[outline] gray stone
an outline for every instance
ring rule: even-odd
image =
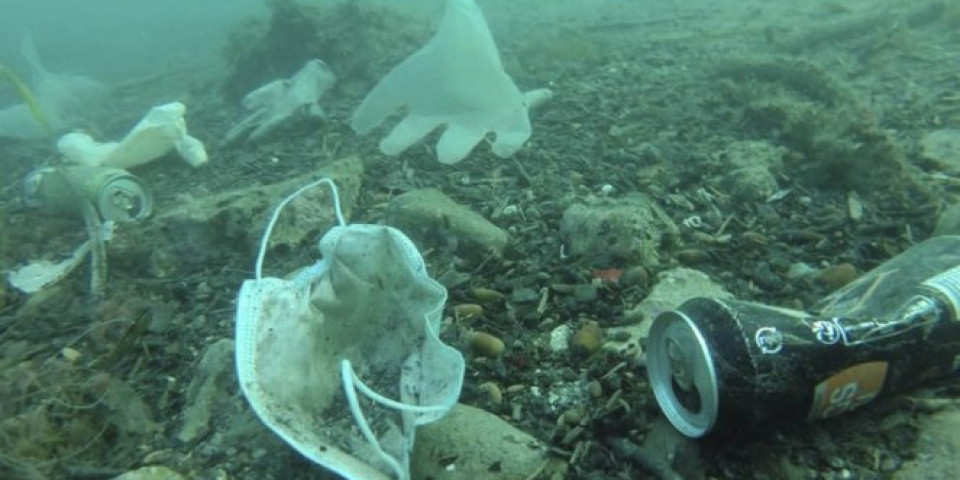
[[[511,480],[530,478],[548,459],[548,449],[542,442],[486,411],[459,403],[443,419],[419,428],[411,462],[411,479],[418,480]]]
[[[700,453],[699,444],[693,439],[684,436],[677,431],[662,415],[652,420],[645,438],[640,448],[645,452],[648,458],[663,462],[662,471],[675,472],[678,478],[682,478],[686,480],[697,480],[705,478],[702,457]]]
[[[178,440],[185,443],[192,443],[209,433],[214,412],[219,403],[233,400],[230,396],[224,395],[234,380],[233,371],[234,342],[230,339],[220,339],[206,348],[196,368],[194,376],[189,385],[186,394],[186,407],[183,424],[177,436]]]
[[[917,451],[922,453],[915,458],[905,463],[902,469],[893,475],[893,480],[951,480],[957,478],[957,472],[960,472],[960,458],[957,454],[960,450],[960,411],[954,410],[944,410],[928,416],[921,417],[919,423],[919,437],[917,441]]]
[[[960,202],[949,206],[943,210],[938,218],[933,234],[933,236],[948,235],[960,235]]]
[[[510,301],[514,303],[531,303],[539,301],[540,295],[537,291],[532,288],[526,287],[517,287],[512,290],[510,297]]]
[[[706,274],[700,271],[688,268],[678,267],[658,274],[658,280],[648,296],[632,310],[630,316],[651,319],[668,310],[675,309],[687,300],[696,297],[733,298],[731,294],[721,285],[713,280]]]
[[[740,141],[729,144],[721,154],[721,159],[728,168],[721,178],[720,186],[723,191],[739,201],[754,202],[762,202],[779,189],[774,171],[781,166],[786,149],[761,141]]]
[[[130,471],[115,477],[111,480],[186,480],[185,477],[167,467],[161,466],[149,466]]]
[[[147,265],[134,265],[161,279],[186,274],[194,268],[204,268],[224,255],[239,254],[252,257],[258,247],[268,219],[279,202],[298,188],[322,176],[330,178],[337,183],[344,215],[348,218],[358,196],[363,166],[357,157],[348,157],[324,166],[313,172],[276,184],[245,187],[214,194],[201,198],[184,199],[179,206],[158,213],[144,223],[125,228],[115,235],[111,245],[111,261],[147,262]],[[334,222],[334,213],[328,188],[320,186],[305,193],[290,203],[280,216],[270,240],[270,247],[284,246],[292,248],[310,247]]]
[[[920,143],[922,156],[928,160],[933,161],[940,168],[951,171],[960,171],[960,130],[956,129],[944,129],[931,132],[924,136]]]
[[[573,296],[578,302],[587,303],[595,301],[598,297],[598,287],[593,284],[576,284],[573,289]]]
[[[647,297],[634,307],[625,311],[625,318],[636,323],[607,329],[605,336],[608,340],[604,343],[604,349],[626,355],[630,354],[636,356],[632,359],[642,363],[644,359],[642,346],[646,340],[652,321],[663,312],[675,309],[687,300],[697,297],[732,298],[730,293],[704,273],[693,269],[680,267],[659,273],[658,280]]]
[[[391,201],[386,216],[386,223],[400,229],[417,242],[421,249],[428,248],[450,249],[465,254],[482,256],[491,252],[500,256],[508,241],[508,234],[479,214],[462,205],[458,204],[437,189],[422,189],[408,192],[398,196]]]
[[[590,266],[600,268],[629,265],[657,265],[659,261],[659,249],[666,237],[675,237],[678,233],[678,228],[668,216],[647,196],[640,194],[634,194],[620,198],[593,199],[592,204],[574,204],[565,210],[561,223],[561,232],[571,255],[580,257]]]

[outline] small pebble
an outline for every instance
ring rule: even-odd
[[[532,303],[536,302],[540,299],[540,295],[538,291],[528,287],[520,287],[513,290],[510,296],[510,300],[515,303]]]
[[[539,322],[537,326],[538,329],[544,331],[551,329],[555,325],[556,321],[553,317],[546,317]]]
[[[468,320],[482,315],[484,309],[478,304],[458,304],[453,307],[454,316],[459,320]]]
[[[480,391],[485,393],[488,399],[492,404],[497,405],[501,405],[503,398],[503,394],[500,388],[496,383],[492,382],[485,382],[478,386]]]
[[[825,268],[816,275],[816,280],[826,287],[832,290],[837,289],[846,285],[856,279],[859,275],[856,267],[849,263],[842,263]]]
[[[591,397],[596,398],[601,398],[603,394],[603,388],[601,382],[595,379],[594,379],[587,383],[587,391]]]
[[[567,351],[570,347],[570,341],[573,334],[572,328],[566,324],[562,324],[555,328],[550,332],[549,347],[552,352],[557,353]]]
[[[511,385],[506,388],[506,393],[509,394],[514,394],[522,392],[527,389],[526,385],[520,384],[513,384],[515,385]]]
[[[572,407],[563,412],[560,417],[560,421],[564,424],[570,426],[575,426],[581,423],[583,419],[584,413],[580,407]]]
[[[499,337],[485,332],[476,331],[469,334],[468,345],[471,351],[478,355],[490,358],[496,358],[505,350],[505,344]]]
[[[162,450],[158,450],[147,453],[141,462],[145,465],[156,464],[172,463],[183,460],[179,454],[173,450],[169,449]]]
[[[511,419],[517,422],[523,421],[524,417],[523,407],[521,403],[517,402],[511,404]]]
[[[67,362],[74,363],[79,360],[82,355],[79,351],[69,347],[64,347],[61,351],[62,356]]]
[[[881,472],[894,472],[900,469],[903,463],[900,457],[892,454],[882,454],[880,458],[879,468]]]
[[[573,290],[573,297],[579,302],[592,302],[598,298],[598,294],[597,287],[592,284],[577,284]]]
[[[570,343],[570,347],[573,354],[588,356],[599,350],[602,344],[603,332],[598,323],[593,320],[585,321],[581,327],[573,336]]]
[[[676,252],[675,257],[681,264],[688,265],[700,264],[710,260],[710,256],[707,251],[699,249],[685,249]]]
[[[750,243],[758,245],[764,245],[768,244],[768,240],[766,236],[757,232],[747,231],[741,235],[744,240]]]
[[[799,262],[791,264],[785,275],[789,280],[797,280],[812,275],[816,273],[816,269],[808,264],[806,263]]]
[[[859,222],[863,217],[864,209],[863,204],[856,192],[850,192],[847,197],[847,209],[849,218],[855,222]]]
[[[479,302],[485,303],[501,300],[506,297],[503,293],[489,288],[481,287],[476,287],[471,290],[471,294],[472,298]]]
[[[650,278],[649,272],[642,266],[636,266],[626,269],[624,272],[620,283],[626,287],[633,286],[645,287],[649,284]]]
[[[699,231],[694,231],[691,236],[695,242],[707,244],[711,244],[716,242],[716,238],[711,234]]]

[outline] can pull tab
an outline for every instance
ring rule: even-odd
[[[152,210],[152,202],[141,184],[129,178],[119,178],[104,185],[98,209],[103,218],[122,222],[131,221],[148,217]]]
[[[700,412],[703,407],[700,389],[697,384],[696,373],[697,366],[694,362],[697,357],[696,347],[688,342],[671,337],[665,340],[665,351],[669,365],[672,390],[679,404],[685,409],[691,412]]]
[[[676,339],[671,338],[666,341],[666,351],[669,362],[672,379],[676,386],[684,391],[688,391],[694,388],[690,362],[690,353],[686,352]]]

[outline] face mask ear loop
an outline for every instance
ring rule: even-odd
[[[328,185],[331,191],[335,216],[337,221],[338,225],[342,226],[346,225],[341,208],[340,201],[336,184],[328,178],[321,178],[300,188],[282,200],[275,209],[272,215],[262,238],[255,266],[255,278],[259,281],[262,277],[262,266],[266,252],[267,245],[280,213],[285,206],[302,193],[323,183]]]
[[[395,473],[398,479],[408,479],[409,475],[393,456],[384,451],[365,418],[359,404],[354,383],[357,378],[354,374],[349,360],[345,359],[341,361],[341,376],[346,397],[352,414],[363,436],[379,455]]]
[[[443,412],[449,409],[451,405],[433,405],[425,406],[405,404],[391,399],[377,393],[362,381],[352,368],[351,362],[344,358],[341,362],[341,377],[348,404],[355,421],[364,437],[397,474],[399,478],[405,478],[403,468],[399,465],[394,457],[383,451],[378,440],[371,430],[359,404],[356,392],[358,390],[372,400],[387,407],[406,412],[418,414],[430,414]]]
[[[352,378],[352,385],[362,393],[376,402],[387,407],[416,414],[430,414],[442,412],[448,409],[450,405],[413,405],[400,402],[384,396],[376,392],[362,381],[352,368],[348,360],[344,360],[348,370],[343,371],[348,372]]]

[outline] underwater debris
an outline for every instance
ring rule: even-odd
[[[0,109],[0,137],[28,140],[46,138],[51,134],[76,126],[83,120],[100,111],[106,100],[106,90],[99,82],[83,76],[51,73],[43,66],[32,37],[28,31],[22,36],[20,49],[21,55],[30,67],[29,82],[22,81],[8,69],[4,69],[3,76],[13,83],[24,103],[19,104]]]
[[[24,104],[33,116],[36,121],[44,128],[49,135],[53,134],[50,124],[31,89],[26,84],[14,71],[0,63],[0,78],[4,79],[13,86],[19,96],[24,102]]]
[[[207,162],[208,157],[202,142],[188,134],[184,117],[187,108],[179,101],[153,107],[120,142],[97,142],[85,133],[75,132],[62,136],[57,144],[58,150],[63,154],[66,161],[88,166],[105,166],[125,169],[142,165],[162,157],[172,150],[176,150],[185,161],[193,167],[197,167]]]
[[[151,214],[153,205],[152,196],[140,180],[121,169],[97,167],[62,166],[38,168],[29,173],[23,180],[22,200],[25,206],[35,211],[53,215],[74,216],[79,215],[83,218],[88,238],[67,259],[54,263],[44,260],[32,262],[18,269],[8,273],[8,280],[12,286],[28,294],[36,293],[66,277],[77,267],[89,253],[91,260],[91,291],[96,298],[104,293],[107,275],[106,242],[112,240],[115,222],[130,222],[144,219]]]
[[[79,202],[87,207],[83,208],[85,223],[90,238],[77,247],[68,258],[56,263],[45,260],[31,262],[7,274],[7,280],[12,286],[25,293],[30,294],[36,293],[62,280],[75,270],[89,254],[91,262],[90,290],[95,297],[101,297],[105,291],[105,287],[107,275],[106,244],[112,237],[114,222],[101,223],[98,215],[92,205],[87,202]]]
[[[361,135],[370,132],[399,110],[406,109],[404,117],[380,143],[380,150],[387,155],[397,155],[440,127],[444,129],[436,145],[437,158],[441,163],[450,164],[463,160],[488,133],[493,133],[492,152],[499,157],[506,158],[516,153],[533,133],[527,112],[552,96],[551,90],[541,89],[521,93],[503,67],[496,45],[482,13],[473,0],[449,0],[442,20],[434,36],[421,48],[391,70],[366,96],[351,118],[351,127]]]
[[[404,57],[404,52],[414,49],[419,41],[426,33],[426,26],[414,19],[401,15],[395,8],[370,6],[370,2],[345,1],[326,8],[292,0],[269,0],[267,5],[271,12],[269,20],[263,21],[252,19],[238,25],[231,33],[224,50],[224,60],[231,70],[222,84],[222,92],[229,101],[238,101],[250,91],[277,78],[284,78],[295,72],[309,59],[322,58],[338,76],[338,89],[359,94],[375,83],[379,74]]]
[[[12,286],[25,293],[35,293],[63,279],[79,265],[91,250],[92,240],[88,239],[75,250],[68,258],[57,263],[53,263],[47,260],[34,261],[18,269],[8,273],[7,280]]]
[[[298,72],[288,79],[275,80],[252,91],[243,98],[242,103],[247,115],[230,129],[225,136],[225,141],[229,143],[238,140],[254,141],[270,133],[282,125],[296,118],[323,118],[325,114],[319,103],[320,99],[335,82],[335,77],[329,66],[321,60],[314,59],[307,62]]]

